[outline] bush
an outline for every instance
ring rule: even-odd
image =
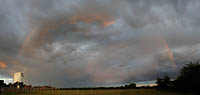
[[[200,90],[200,66],[199,62],[195,63],[190,62],[190,64],[188,64],[185,66],[180,70],[180,74],[176,80],[174,81],[174,85],[176,89],[193,91]]]
[[[164,89],[168,89],[173,87],[173,83],[168,76],[164,76],[163,78],[157,78],[157,82],[155,83],[157,83],[157,87],[160,88]]]

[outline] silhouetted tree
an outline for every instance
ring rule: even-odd
[[[129,85],[125,85],[124,88],[127,89],[132,89],[136,88],[136,84],[134,83],[130,83]]]
[[[25,86],[23,82],[16,82],[10,86],[12,87],[10,88],[23,88]]]
[[[157,78],[157,82],[155,83],[157,83],[157,87],[160,88],[166,89],[171,88],[173,87],[173,83],[172,82],[168,76],[164,76],[163,78]]]
[[[2,92],[2,88],[6,87],[6,83],[5,85],[4,80],[0,80],[0,94]]]
[[[195,63],[190,62],[190,64],[188,64],[185,66],[180,70],[180,74],[176,80],[175,79],[174,83],[176,89],[185,90],[193,91],[200,90],[200,66],[199,62]]]

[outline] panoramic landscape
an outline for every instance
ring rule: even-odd
[[[0,0],[0,95],[200,95],[200,15],[199,11],[200,7],[200,0]]]

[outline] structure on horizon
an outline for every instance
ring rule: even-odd
[[[24,76],[22,72],[17,72],[15,73],[14,74],[14,83],[18,82],[19,83],[23,83],[23,78]]]

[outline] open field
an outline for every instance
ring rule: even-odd
[[[192,94],[186,94],[175,92],[164,91],[153,89],[131,89],[127,90],[38,90],[26,92],[10,93],[1,93],[0,95],[194,95]]]

